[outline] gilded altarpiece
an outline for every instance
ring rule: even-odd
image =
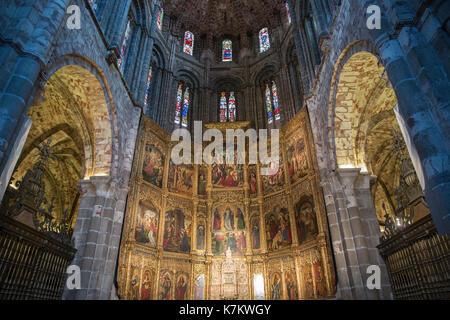
[[[118,277],[120,298],[141,300],[154,299],[168,300],[239,299],[283,299],[287,300],[310,299],[324,299],[333,297],[335,290],[335,277],[323,197],[320,186],[310,125],[306,111],[302,110],[287,126],[280,130],[280,157],[279,170],[272,164],[249,164],[246,156],[246,164],[196,165],[175,165],[171,160],[171,151],[177,142],[171,142],[170,136],[144,115],[139,130],[123,236],[120,251]],[[226,129],[248,129],[251,123],[245,122],[206,124],[203,129],[216,128],[225,133]],[[261,176],[261,168],[269,168],[269,176]]]

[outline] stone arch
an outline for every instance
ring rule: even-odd
[[[348,45],[342,52],[336,62],[332,77],[328,111],[328,136],[330,150],[334,150],[330,155],[331,167],[337,168],[339,166],[338,153],[343,154],[344,152],[348,152],[348,157],[351,163],[346,163],[347,166],[354,165],[354,154],[352,144],[346,139],[342,139],[342,142],[345,146],[345,150],[337,150],[339,149],[336,145],[336,107],[341,108],[343,104],[341,100],[337,102],[338,88],[343,68],[351,58],[358,54],[365,55],[359,57],[368,59],[368,63],[372,65],[375,63],[376,58],[377,64],[380,58],[378,51],[370,42],[359,40]],[[345,122],[344,127],[349,128],[343,130],[352,130],[348,127],[349,123]],[[338,112],[344,110],[338,110]]]
[[[395,215],[402,207],[396,203],[398,189],[401,185],[400,178],[402,168],[406,166],[412,167],[411,158],[405,142],[398,116],[395,111],[398,102],[397,97],[376,49],[367,42],[358,40],[345,49],[337,61],[332,80],[332,87],[330,95],[329,118],[329,132],[330,149],[334,151],[331,160],[335,168],[360,168],[362,172],[368,172],[378,179],[380,183],[375,180],[372,186],[372,196],[377,214],[379,219],[383,220],[386,206],[389,214]],[[420,188],[413,194],[417,196],[422,196]],[[421,210],[420,216],[426,214],[426,210]]]
[[[190,106],[188,112],[188,127],[192,129],[194,119],[198,117],[198,113],[200,104],[200,98],[201,78],[196,71],[190,68],[181,67],[181,66],[174,71],[174,76],[178,83],[183,82],[186,86],[190,88]],[[169,114],[171,114],[170,121],[173,121],[173,116],[175,113],[175,103],[171,108]],[[172,93],[176,97],[176,91]]]
[[[88,179],[93,176],[108,176],[113,174],[113,150],[117,144],[113,140],[113,121],[114,117],[111,112],[110,93],[96,69],[93,65],[80,58],[66,56],[58,60],[54,64],[47,67],[42,74],[45,79],[44,88],[41,98],[36,97],[28,111],[27,115],[33,121],[13,176],[13,183],[22,179],[27,171],[35,166],[40,160],[39,152],[36,146],[45,143],[49,143],[52,150],[52,156],[44,165],[43,170],[44,174],[43,179],[45,186],[45,196],[48,208],[54,198],[52,214],[58,221],[64,217],[65,210],[74,229],[81,194],[78,188],[79,180]]]
[[[61,79],[63,85],[70,91],[77,84],[78,90],[86,96],[86,100],[82,100],[82,107],[90,109],[90,113],[84,117],[85,123],[89,123],[89,127],[95,134],[90,136],[91,142],[88,146],[90,149],[86,156],[85,170],[83,175],[84,179],[94,175],[107,176],[109,175],[114,176],[118,173],[119,154],[121,154],[121,147],[118,141],[118,132],[117,115],[110,87],[103,72],[97,65],[85,57],[74,55],[66,55],[58,58],[44,70],[43,74],[46,80],[44,84],[46,86],[50,83],[55,76]],[[80,95],[78,95],[74,98],[79,99]],[[87,138],[83,141],[87,142]]]

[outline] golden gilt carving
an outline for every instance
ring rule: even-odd
[[[146,283],[145,289],[152,285],[152,299],[160,299],[164,293],[168,299],[176,299],[176,294],[185,291],[184,299],[193,299],[195,278],[204,274],[204,298],[209,299],[238,298],[243,299],[253,299],[253,276],[257,274],[263,277],[266,298],[277,297],[281,299],[323,297],[323,281],[325,277],[329,295],[333,294],[335,277],[332,265],[331,249],[326,224],[325,206],[319,185],[319,177],[312,152],[314,148],[306,111],[302,111],[280,131],[281,154],[283,159],[282,167],[285,171],[285,184],[280,188],[263,195],[261,188],[261,176],[257,175],[258,193],[249,194],[248,165],[243,165],[243,188],[212,188],[212,166],[203,166],[201,192],[198,196],[199,166],[194,166],[193,194],[182,194],[169,192],[168,185],[169,163],[172,143],[168,134],[144,115],[141,124],[136,155],[133,167],[134,183],[131,187],[124,230],[126,241],[122,242],[119,260],[119,293],[128,299],[139,299],[142,291],[136,281],[142,284],[143,277],[150,281],[146,270],[153,272],[152,284]],[[213,225],[213,213],[216,208],[224,205],[232,205],[240,208],[245,218],[244,232],[247,250],[243,250],[239,255],[213,255]],[[135,224],[140,202],[158,209],[160,218],[157,230],[157,247],[153,248],[134,241]],[[317,235],[299,244],[297,237],[296,203],[305,197],[312,200],[319,227]],[[290,224],[291,242],[268,252],[266,214],[283,207],[283,226]],[[142,173],[145,144],[152,144],[161,151],[164,157],[164,175],[161,188],[143,180]],[[306,139],[304,150],[308,165],[307,174],[291,181],[286,150],[292,141],[300,138]],[[205,129],[216,128],[225,133],[226,129],[249,129],[250,122],[205,124]],[[180,243],[191,250],[165,251],[165,244],[172,236]],[[165,213],[179,209],[185,215],[174,215],[166,225]],[[176,285],[186,283],[186,289],[176,291]],[[189,240],[183,242],[183,237]],[[257,249],[252,247],[259,244]]]

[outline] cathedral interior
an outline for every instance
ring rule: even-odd
[[[129,300],[207,300],[450,299],[450,1],[446,0],[123,0],[8,0],[0,2],[0,299]],[[175,163],[173,156],[179,142],[173,139],[173,132],[187,132],[194,137],[199,129],[227,136],[229,131],[267,132],[269,145],[278,140],[279,162],[251,161],[252,142],[245,143],[243,162]],[[200,142],[192,140],[187,144],[205,154],[210,144],[200,135]],[[79,281],[66,281],[70,270],[80,275]],[[231,144],[237,151],[239,138]],[[214,152],[215,160],[226,157]],[[261,146],[261,135],[253,144]]]

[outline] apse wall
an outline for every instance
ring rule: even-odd
[[[280,131],[280,169],[267,176],[260,176],[261,165],[185,165],[177,166],[170,160],[171,150],[176,143],[170,141],[170,136],[147,117],[143,117],[139,132],[120,254],[118,279],[120,298],[125,299],[201,300],[206,299],[308,299],[332,297],[335,292],[335,276],[323,198],[320,187],[313,143],[307,114],[304,109],[287,125]],[[207,124],[207,128],[215,127],[223,132],[227,129],[246,129],[251,125],[247,122]],[[228,248],[232,256],[226,254]]]

